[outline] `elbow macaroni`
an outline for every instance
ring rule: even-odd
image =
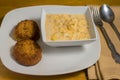
[[[90,37],[89,28],[85,15],[79,14],[47,14],[46,19],[46,25],[45,23],[46,27],[45,26],[46,30],[46,34],[47,40],[54,40],[52,41],[61,40],[76,40],[89,39]]]

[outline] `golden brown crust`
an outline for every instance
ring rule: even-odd
[[[38,40],[40,37],[40,31],[38,26],[36,22],[32,20],[24,20],[20,22],[16,25],[16,26],[14,30],[13,38],[17,41],[21,40],[22,39],[27,39]]]
[[[42,53],[42,51],[39,45],[35,42],[29,39],[25,39],[25,40],[18,41],[15,45],[13,49],[13,56],[16,61],[21,64],[27,66],[31,66],[36,64],[41,60],[42,56],[41,51]]]

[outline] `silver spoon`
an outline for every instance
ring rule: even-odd
[[[100,15],[103,20],[104,21],[110,24],[115,32],[119,39],[120,41],[120,34],[118,30],[114,24],[113,22],[115,18],[114,12],[112,10],[108,5],[104,4],[100,7],[100,12],[99,10],[100,14]]]

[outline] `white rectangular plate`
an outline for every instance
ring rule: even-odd
[[[23,66],[19,64],[12,58],[11,54],[11,50],[12,46],[14,46],[16,42],[10,37],[10,34],[12,30],[16,25],[16,24],[22,20],[29,19],[35,20],[38,24],[40,27],[41,9],[44,8],[60,8],[73,7],[73,6],[52,6],[48,5],[50,6],[36,6],[21,8],[13,10],[7,13],[2,22],[0,30],[0,57],[2,62],[6,67],[12,71],[19,73],[33,75],[56,75],[69,73],[82,70],[87,68],[92,65],[99,59],[101,47],[100,45],[100,41],[99,36],[97,31],[97,40],[94,42],[84,46],[78,47],[69,47],[55,48],[46,46],[42,41],[43,40],[40,40],[40,44],[42,48],[43,52],[42,53],[42,60],[37,64],[33,66],[27,67],[28,66]],[[78,7],[78,10],[80,6],[75,6],[74,7]]]

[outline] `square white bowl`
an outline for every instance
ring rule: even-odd
[[[90,10],[88,6],[60,6],[58,7],[52,7],[52,8],[50,7],[42,8],[41,19],[41,27],[40,25],[41,31],[42,39],[45,44],[49,46],[57,47],[66,46],[81,46],[87,44],[88,44],[95,41],[96,39],[96,31],[95,27],[96,28],[94,24]],[[57,41],[48,41],[46,38],[45,22],[46,20],[46,14],[85,14],[88,24],[90,27],[90,33],[91,37],[90,39],[82,40],[63,40],[59,41],[61,40]]]

